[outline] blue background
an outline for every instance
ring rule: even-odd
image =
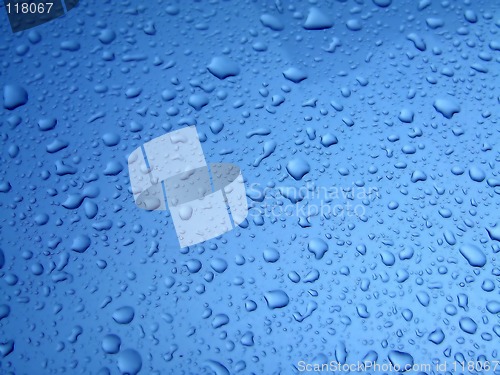
[[[499,109],[500,5],[498,1],[238,1],[83,1],[67,15],[22,33],[12,34],[4,7],[0,11],[0,85],[4,94],[0,115],[0,374],[295,374],[300,360],[310,363],[358,363],[369,353],[379,364],[446,363],[449,371],[454,365],[500,360],[500,243]],[[128,153],[155,137],[189,125],[196,125],[208,161],[237,163],[245,177],[250,214],[244,226],[192,248],[180,249],[169,212],[144,212],[134,205],[127,172]],[[212,63],[229,77],[220,79],[206,68]],[[280,295],[283,307],[273,308],[272,291]],[[301,83],[288,73],[300,71]],[[9,102],[20,103],[28,102],[9,110]]]

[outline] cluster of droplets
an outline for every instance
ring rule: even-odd
[[[499,360],[500,314],[499,282],[500,220],[499,129],[498,125],[500,41],[499,4],[489,1],[403,1],[380,0],[286,3],[279,0],[268,4],[241,3],[145,4],[87,1],[57,21],[14,35],[2,24],[0,87],[2,91],[0,171],[0,373],[184,374],[297,373],[299,360],[318,364],[364,361],[406,366],[421,363],[492,363]],[[154,137],[188,125],[196,125],[207,159],[238,164],[245,175],[250,214],[240,228],[196,247],[179,249],[169,212],[143,212],[134,205],[126,167],[128,154]]]

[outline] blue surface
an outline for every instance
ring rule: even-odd
[[[430,365],[423,373],[460,373],[484,363],[490,375],[500,359],[500,129],[499,122],[500,1],[293,1],[123,2],[84,1],[61,18],[19,34],[11,33],[4,6],[0,10],[0,87],[3,91],[0,131],[0,374],[295,374],[305,369],[302,364],[357,363],[365,358],[381,365]],[[146,212],[135,207],[127,172],[128,153],[155,137],[189,125],[196,125],[208,161],[236,163],[245,176],[250,213],[245,225],[197,247],[180,249],[169,212]],[[381,369],[362,373],[395,373]]]

